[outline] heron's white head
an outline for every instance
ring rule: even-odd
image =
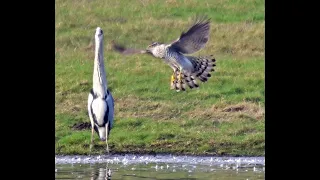
[[[101,127],[96,124],[95,123],[94,129],[98,135],[101,141],[105,141],[106,139],[106,127],[104,126]]]
[[[102,61],[103,59],[103,32],[101,28],[99,27],[96,28],[95,39],[95,59],[100,59],[97,61]]]
[[[103,32],[101,28],[99,26],[98,28],[97,26],[95,35],[96,41],[97,42],[101,42],[103,39]]]

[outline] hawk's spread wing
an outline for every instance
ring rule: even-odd
[[[125,48],[125,47],[118,44],[113,41],[111,41],[113,50],[114,50],[120,53],[121,54],[128,55],[135,54],[139,54],[146,53],[145,50],[134,49],[130,48]]]
[[[209,19],[205,16],[201,17],[196,17],[196,18],[193,24],[188,30],[185,34],[184,31],[180,36],[180,38],[174,42],[173,42],[171,47],[184,54],[190,54],[198,51],[205,46],[209,39],[210,25]]]

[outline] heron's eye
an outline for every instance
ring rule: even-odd
[[[103,34],[103,31],[101,29],[101,34]]]

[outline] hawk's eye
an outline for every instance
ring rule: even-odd
[[[158,43],[157,42],[153,42],[147,47],[152,47],[156,45],[158,45]]]

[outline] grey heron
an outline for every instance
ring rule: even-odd
[[[108,86],[104,64],[103,39],[104,40],[103,36],[103,32],[101,28],[97,26],[95,36],[95,53],[93,73],[93,87],[90,91],[88,98],[88,113],[91,123],[91,140],[90,151],[92,147],[94,131],[98,134],[101,141],[106,141],[107,147],[107,152],[109,152],[108,141],[109,134],[113,126],[114,118],[114,100],[112,95],[108,88]]]

